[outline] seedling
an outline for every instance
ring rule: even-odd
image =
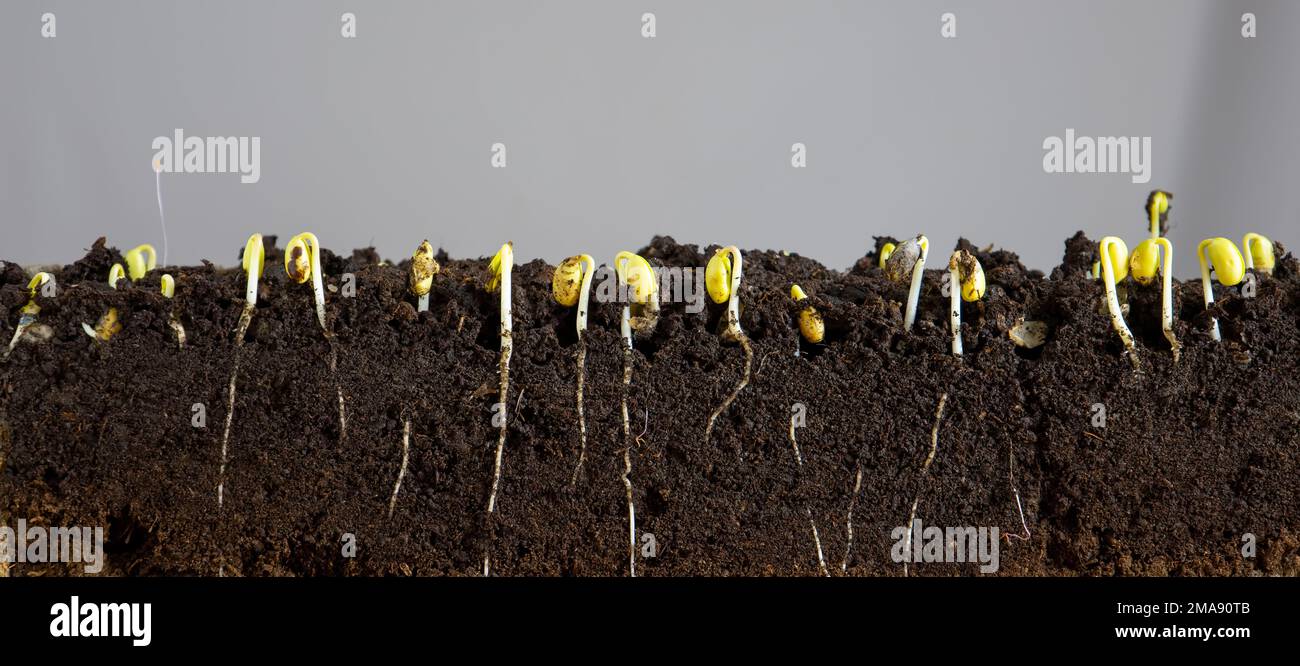
[[[801,308],[799,312],[799,327],[800,333],[804,340],[811,344],[819,344],[823,342],[825,335],[825,324],[821,315],[811,304],[807,303],[808,297],[799,285],[795,284],[791,286],[791,297]],[[800,353],[796,345],[796,356]]]
[[[986,288],[984,272],[976,257],[966,250],[958,250],[951,255],[949,263],[950,285],[950,317],[952,332],[952,353],[959,358],[963,353],[961,331],[961,311],[962,301],[975,302],[983,298]]]
[[[287,245],[284,254],[285,270],[290,279],[300,284],[304,283],[311,277],[315,297],[317,317],[324,335],[330,346],[329,370],[335,385],[338,404],[338,412],[340,428],[340,442],[346,439],[347,425],[345,399],[337,377],[338,349],[334,334],[327,328],[325,310],[325,299],[322,274],[323,270],[320,254],[320,245],[316,236],[310,232],[304,232],[292,238]]]
[[[1127,246],[1122,239],[1112,236],[1102,238],[1099,244],[1101,271],[1105,289],[1106,301],[1113,327],[1121,340],[1135,371],[1140,370],[1140,361],[1136,352],[1135,340],[1124,319],[1115,284],[1122,281],[1128,276],[1129,258]]]
[[[1173,195],[1167,192],[1160,190],[1153,190],[1150,194],[1148,199],[1147,208],[1149,216],[1150,228],[1150,238],[1155,239],[1161,237],[1161,216],[1168,213]]]
[[[637,317],[639,325],[635,327],[638,332],[645,332],[656,324],[658,303],[657,284],[653,270],[647,260],[631,252],[623,251],[615,257],[614,266],[619,285],[627,288],[628,299],[623,308],[621,323],[621,330],[623,341],[623,372],[621,413],[622,419],[624,471],[621,477],[624,485],[628,509],[629,541],[628,545],[629,575],[635,578],[636,550],[636,526],[633,488],[630,478],[632,468],[630,454],[632,446],[628,409],[628,401],[633,365],[633,319],[631,311],[633,306],[637,307],[639,312],[648,313]]]
[[[558,304],[565,307],[577,306],[576,325],[578,344],[576,355],[576,403],[580,440],[579,456],[571,479],[571,486],[575,486],[585,460],[586,438],[585,416],[583,395],[585,380],[585,369],[586,347],[585,333],[587,326],[590,286],[595,268],[594,259],[589,255],[583,254],[570,257],[561,262],[554,272],[552,284],[553,297]]]
[[[287,275],[294,281],[300,284],[304,283],[310,278],[313,284],[318,320],[322,329],[329,338],[325,313],[325,302],[319,241],[312,232],[304,232],[294,237],[288,242],[284,254],[284,264]]]
[[[1152,284],[1158,274],[1163,274],[1162,297],[1162,327],[1165,337],[1169,341],[1174,361],[1178,361],[1180,353],[1180,346],[1173,331],[1172,274],[1173,248],[1167,238],[1153,237],[1144,240],[1135,248],[1130,258],[1130,271],[1135,282],[1144,286]],[[1163,252],[1163,267],[1160,261]]]
[[[434,276],[440,271],[440,267],[433,255],[432,246],[425,239],[413,254],[410,272],[409,289],[418,299],[417,312],[423,312],[428,311],[430,293]]]
[[[1245,263],[1241,253],[1232,241],[1222,237],[1203,240],[1198,246],[1197,254],[1200,264],[1205,306],[1208,310],[1214,301],[1213,288],[1210,273],[1211,267],[1219,281],[1226,286],[1235,286],[1241,282],[1245,274]],[[1211,334],[1213,340],[1220,341],[1221,335],[1217,318],[1211,316],[1212,325]]]
[[[254,233],[248,239],[242,257],[242,268],[246,274],[246,290],[245,303],[238,321],[234,339],[233,364],[231,376],[228,386],[228,402],[222,439],[218,492],[218,506],[219,510],[224,506],[224,480],[228,457],[228,443],[233,421],[236,392],[236,382],[242,357],[241,352],[245,336],[255,309],[258,293],[258,282],[264,270],[265,252],[261,234]]]
[[[140,279],[157,266],[157,254],[152,245],[143,244],[128,251],[124,256],[127,263],[127,271],[130,279],[134,281]]]
[[[178,347],[183,348],[186,341],[186,334],[183,326],[176,316],[175,310],[173,307],[169,313],[169,327],[173,330],[177,337]],[[163,274],[160,280],[160,291],[163,296],[169,300],[174,298],[175,288],[175,282],[173,276],[169,274]]]
[[[120,263],[114,263],[110,268],[107,281],[109,286],[116,290],[118,281],[124,279],[126,274],[124,269]]]
[[[1246,270],[1258,270],[1266,274],[1271,275],[1276,264],[1273,243],[1265,236],[1253,232],[1245,234],[1242,241],[1243,256]]]
[[[124,256],[127,263],[127,268],[123,268],[122,264],[114,263],[110,268],[107,282],[111,288],[116,289],[119,280],[129,277],[133,281],[138,280],[156,267],[157,263],[156,251],[151,245],[143,244],[128,251]]]
[[[509,365],[512,348],[511,275],[513,263],[513,244],[507,241],[489,263],[489,278],[485,286],[489,293],[500,293],[500,324],[499,399],[498,404],[503,406],[507,404],[509,380]],[[489,519],[495,511],[496,499],[500,481],[504,446],[507,434],[507,413],[504,409],[499,415],[499,432],[495,455],[492,484],[487,506],[487,512]],[[490,552],[484,554],[483,575],[487,577],[490,573]]]
[[[83,331],[90,337],[99,342],[106,342],[123,329],[116,308],[111,308],[101,317],[93,328],[83,322]]]
[[[898,283],[910,277],[910,285],[905,314],[904,331],[910,331],[915,320],[925,263],[928,256],[928,239],[923,235],[905,241],[887,255],[882,251],[882,258],[887,257],[884,266],[888,278]]]
[[[887,262],[890,257],[897,247],[895,243],[890,242],[886,242],[881,248],[878,261],[879,267],[883,269],[886,268]]]
[[[56,284],[55,278],[49,272],[37,272],[30,281],[28,286],[29,292],[28,302],[20,309],[20,319],[10,343],[5,353],[6,360],[24,334],[31,325],[35,323],[41,308],[36,301],[37,290],[44,288],[47,283]]]
[[[744,352],[745,358],[741,379],[719,406],[713,410],[708,420],[704,439],[706,443],[710,440],[716,419],[729,407],[749,382],[753,355],[751,343],[740,326],[739,303],[739,294],[742,277],[743,262],[741,253],[734,245],[717,250],[706,266],[706,290],[715,303],[727,303],[726,317],[721,335],[724,340],[739,342]]]

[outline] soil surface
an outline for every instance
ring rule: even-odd
[[[894,530],[914,516],[930,527],[999,527],[999,575],[1300,575],[1300,264],[1287,253],[1272,276],[1257,275],[1253,297],[1217,285],[1215,307],[1205,311],[1199,281],[1176,284],[1175,330],[1183,348],[1177,364],[1160,329],[1160,291],[1126,283],[1125,297],[1143,371],[1135,374],[1101,304],[1101,286],[1088,275],[1097,245],[1080,233],[1066,242],[1063,262],[1049,276],[1025,269],[1013,253],[958,244],[978,256],[989,283],[985,300],[962,306],[964,356],[951,355],[944,251],[929,257],[915,328],[901,329],[906,286],[886,280],[874,249],[844,272],[786,252],[745,251],[740,320],[753,349],[750,381],[704,440],[708,417],[742,378],[743,347],[718,335],[724,305],[665,301],[653,332],[636,335],[627,407],[637,531],[637,575],[821,575],[813,524],[829,575],[903,576]],[[456,260],[441,254],[427,313],[406,290],[408,262],[384,263],[372,249],[323,254],[329,335],[317,323],[311,286],[286,279],[281,250],[268,237],[267,267],[244,343],[234,343],[246,283],[242,271],[210,265],[162,268],[114,290],[104,280],[120,253],[99,239],[81,261],[55,270],[57,295],[37,298],[39,317],[0,368],[0,525],[105,526],[108,575],[481,575],[485,555],[495,576],[628,575],[628,514],[624,483],[622,305],[592,294],[585,366],[586,457],[577,479],[576,313],[551,299],[552,265],[534,260],[513,270],[513,348],[507,397],[498,397],[499,297],[484,290],[488,259]],[[8,345],[27,299],[28,272],[6,262],[0,275],[0,341]],[[639,252],[656,266],[703,269],[713,251],[658,237]],[[800,340],[790,283],[799,283],[826,320],[826,340],[814,346]],[[495,513],[486,512],[498,431],[493,416],[505,412],[508,434]],[[1047,342],[1034,350],[1015,346],[1007,333],[1021,317],[1048,325]],[[979,563],[912,563],[907,575],[978,575]],[[12,564],[7,575],[81,575],[81,565]],[[112,307],[122,330],[103,342],[85,334]],[[158,294],[164,271],[176,278],[174,299]],[[220,473],[223,433],[229,416],[228,466]],[[1224,340],[1210,339],[1210,315],[1217,316]],[[173,316],[187,333],[181,348],[169,323]],[[233,415],[227,392],[238,355]]]

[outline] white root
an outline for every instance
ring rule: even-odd
[[[228,462],[228,445],[235,408],[236,384],[242,356],[241,352],[245,335],[251,321],[254,309],[252,302],[247,302],[241,313],[235,334],[233,367],[230,381],[228,387],[228,402],[222,439],[218,491],[218,507],[220,511],[224,504],[224,483],[226,470]]]
[[[15,348],[25,332],[35,320],[35,318],[24,315],[17,326],[14,334],[5,353],[6,360]]]
[[[862,477],[862,470],[860,466],[857,469],[855,482],[848,509],[846,519],[846,528],[847,536],[845,553],[841,566],[841,572],[846,573],[849,559],[851,555],[854,536],[853,525],[853,514],[861,485]]]
[[[1008,452],[1009,482],[1014,495],[1021,522],[1024,535],[1007,533],[1007,538],[1017,538],[1023,540],[1029,540],[1032,535],[1028,527],[1024,513],[1018,488],[1015,481],[1014,466],[1013,447],[1009,447]]]
[[[745,354],[745,361],[741,379],[719,406],[713,410],[707,422],[704,440],[706,444],[711,440],[711,436],[716,420],[736,399],[749,382],[753,355],[751,344],[746,335],[742,331],[739,335],[738,340]],[[738,456],[744,455],[739,443],[736,448]]]
[[[903,550],[904,555],[903,566],[903,577],[909,576],[909,563],[913,552],[912,547],[913,529],[916,511],[919,501],[919,494],[913,501],[905,527],[905,538]]]
[[[810,507],[805,506],[805,513],[810,525],[820,573],[824,576],[829,576],[817,527],[812,515]],[[789,436],[799,472],[799,478],[802,478],[803,459],[799,449],[795,431],[795,419],[792,415],[790,421]]]
[[[572,474],[570,486],[575,487],[585,461],[587,434],[585,421],[584,398],[586,343],[584,332],[578,332],[578,345],[576,365],[576,402],[580,441],[580,446],[578,459]]]
[[[347,420],[345,406],[345,398],[339,381],[337,369],[338,359],[338,353],[337,342],[332,334],[327,334],[330,343],[331,353],[329,364],[329,369],[335,386],[337,398],[337,407],[340,430],[339,440],[341,444],[346,441],[347,429]]]
[[[404,423],[402,443],[402,457],[398,476],[394,485],[388,508],[388,518],[391,519],[394,511],[395,505],[402,482],[407,469],[409,456],[409,442],[411,425],[411,421],[408,417]]]
[[[928,476],[928,470],[937,453],[938,433],[947,397],[946,391],[941,396],[936,409],[934,423],[931,434],[931,448],[921,468],[922,480]],[[912,549],[912,533],[920,494],[918,490],[918,494],[914,499],[906,525],[906,539],[904,545],[904,554],[905,552],[903,575],[907,576],[909,571],[908,564],[910,560]],[[955,284],[953,288],[959,288]]]
[[[623,450],[624,470],[621,478],[625,488],[628,512],[629,543],[628,547],[629,567],[629,577],[636,577],[636,525],[633,487],[630,478],[632,467],[630,454],[632,445],[628,409],[628,395],[632,372],[632,357],[630,339],[625,339],[624,345],[624,364],[622,394],[622,406],[621,410],[623,430]]]

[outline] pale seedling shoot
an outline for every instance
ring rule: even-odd
[[[889,258],[897,247],[895,243],[890,242],[886,242],[880,249],[878,260],[878,264],[881,269],[885,269]]]
[[[108,285],[113,289],[117,289],[117,285],[118,281],[125,279],[126,271],[120,263],[114,263],[110,268],[107,280]]]
[[[901,282],[910,278],[910,284],[904,320],[904,331],[910,331],[915,320],[925,264],[928,256],[928,239],[923,235],[919,235],[914,238],[907,239],[887,254],[882,251],[882,258],[887,277],[892,281]]]
[[[949,261],[950,291],[950,320],[952,332],[952,353],[959,358],[963,353],[961,330],[961,312],[962,302],[977,302],[984,296],[986,288],[985,276],[982,267],[975,256],[966,250],[959,250],[952,254]]]
[[[176,316],[174,305],[169,312],[168,324],[176,336],[179,348],[183,348],[186,341],[186,334],[183,326]],[[163,274],[160,279],[160,292],[165,299],[172,300],[175,294],[175,280],[171,274]]]
[[[1212,269],[1219,282],[1227,286],[1235,286],[1244,279],[1246,266],[1242,254],[1231,240],[1221,237],[1203,240],[1198,246],[1197,253],[1200,265],[1205,307],[1209,309],[1214,303],[1213,285],[1210,273]],[[1220,328],[1217,319],[1212,316],[1211,338],[1217,342],[1221,340]]]
[[[241,352],[245,336],[253,315],[258,297],[258,282],[264,271],[265,261],[265,250],[261,234],[253,233],[247,241],[242,255],[242,269],[246,274],[246,287],[245,302],[235,331],[232,370],[231,376],[228,386],[228,401],[222,440],[218,492],[218,510],[224,506],[224,485],[225,471],[228,460],[228,444],[233,421],[236,392],[236,383],[241,361]]]
[[[615,256],[614,267],[620,288],[626,288],[627,298],[622,312],[621,325],[623,356],[623,369],[621,401],[624,470],[621,478],[624,484],[628,511],[629,540],[628,544],[629,576],[636,577],[636,525],[633,487],[630,479],[632,438],[630,431],[628,400],[633,367],[633,330],[644,333],[652,329],[657,320],[658,304],[658,286],[654,272],[647,260],[631,252],[624,251]],[[643,314],[633,317],[631,312],[634,305]]]
[[[1129,259],[1127,246],[1121,238],[1108,235],[1100,241],[1099,248],[1101,275],[1104,285],[1106,302],[1112,325],[1125,347],[1125,352],[1136,371],[1140,369],[1140,361],[1136,351],[1135,339],[1124,319],[1116,288],[1117,283],[1122,282],[1128,275]]]
[[[571,477],[571,487],[576,484],[585,460],[586,444],[586,427],[583,395],[585,379],[586,337],[590,289],[595,267],[594,260],[590,255],[582,254],[567,258],[558,265],[553,273],[552,294],[556,303],[566,308],[576,306],[576,330],[578,348],[576,354],[576,404],[580,443],[578,459]]]
[[[57,284],[53,275],[47,272],[37,272],[28,284],[29,296],[28,302],[21,308],[19,323],[5,353],[6,360],[29,327],[34,324],[41,309],[36,300],[38,289],[45,290],[47,283],[52,291]]]
[[[326,336],[330,335],[326,324],[325,307],[325,300],[319,240],[312,232],[304,232],[292,238],[287,245],[284,254],[284,264],[286,273],[290,279],[299,284],[305,283],[308,279],[312,280],[316,306],[316,311],[319,323]]]
[[[108,278],[108,285],[116,290],[118,281],[128,277],[133,282],[140,279],[157,266],[157,254],[152,245],[143,244],[126,252],[124,256],[127,266],[124,270],[121,263],[114,263],[110,268]]]
[[[1169,213],[1170,203],[1173,195],[1167,192],[1160,190],[1154,190],[1151,194],[1148,207],[1150,230],[1150,239],[1161,238],[1161,230],[1160,219],[1161,215]]]
[[[409,280],[409,289],[417,298],[417,312],[428,312],[429,304],[429,295],[431,291],[434,276],[440,272],[440,267],[435,258],[432,247],[426,239],[419,246],[412,257]]]
[[[743,271],[743,261],[741,253],[734,245],[717,250],[706,266],[706,290],[715,303],[728,303],[721,335],[723,340],[739,342],[744,352],[745,358],[742,376],[735,387],[711,414],[706,425],[705,442],[709,441],[717,418],[730,406],[749,382],[753,356],[752,345],[740,325],[739,304],[739,294]],[[738,445],[738,455],[742,448]]]
[[[97,342],[105,342],[122,329],[116,308],[110,307],[93,327],[86,323],[81,323],[83,332],[89,337]],[[144,247],[150,251],[150,258],[154,257],[151,246],[143,245],[128,252],[126,256],[129,265],[133,267],[132,273],[141,277],[151,268],[141,254]],[[117,283],[126,277],[125,270],[120,263],[114,263],[109,269],[108,285],[117,290]],[[132,277],[133,281],[139,277]]]
[[[338,354],[338,347],[334,336],[327,326],[325,310],[325,295],[323,283],[323,269],[320,253],[320,245],[316,236],[310,232],[304,232],[292,238],[287,245],[284,254],[284,264],[286,273],[291,280],[300,284],[305,283],[310,277],[313,285],[316,314],[323,333],[330,346],[329,370],[335,385],[337,398],[340,429],[339,438],[341,442],[346,439],[347,425],[345,399],[337,376]]]
[[[97,342],[106,342],[123,329],[116,308],[110,307],[105,314],[100,317],[96,325],[92,327],[85,323],[82,323],[83,331],[90,337]]]
[[[825,336],[825,324],[822,315],[808,301],[808,297],[802,288],[796,284],[792,284],[790,294],[791,298],[800,309],[798,315],[798,326],[800,335],[807,343],[815,345],[823,343]],[[795,356],[799,356],[799,345],[796,343]]]
[[[1180,345],[1173,331],[1172,275],[1173,247],[1166,237],[1151,237],[1140,242],[1131,255],[1129,269],[1134,281],[1143,286],[1151,285],[1159,274],[1163,279],[1161,312],[1163,333],[1170,344],[1174,362],[1178,361],[1180,354]],[[1163,254],[1163,265],[1161,265],[1161,254]]]
[[[499,432],[494,461],[492,483],[487,505],[487,514],[490,519],[495,510],[501,475],[503,454],[507,433],[507,402],[509,382],[509,365],[512,349],[511,271],[514,262],[512,243],[504,243],[489,264],[489,278],[485,286],[488,293],[500,293],[500,349],[499,372],[499,400],[496,408],[501,411],[493,417],[499,421]],[[490,576],[490,551],[484,554],[483,575]]]
[[[1272,242],[1265,236],[1252,232],[1244,235],[1242,242],[1243,256],[1246,270],[1256,270],[1268,275],[1272,274],[1276,262],[1274,248]]]

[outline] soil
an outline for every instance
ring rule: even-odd
[[[999,575],[1300,575],[1300,367],[1300,264],[1287,253],[1250,299],[1219,285],[1215,305],[1224,341],[1213,342],[1199,282],[1176,282],[1176,332],[1184,350],[1175,364],[1160,329],[1159,291],[1129,284],[1127,298],[1143,371],[1135,374],[1103,309],[1099,284],[1087,276],[1097,245],[1080,233],[1066,242],[1063,263],[1047,275],[1024,268],[1014,253],[958,244],[977,255],[988,277],[986,299],[963,305],[964,357],[951,355],[943,252],[931,255],[914,330],[901,331],[905,286],[886,280],[874,249],[845,272],[787,252],[745,251],[741,325],[754,345],[752,380],[703,442],[707,417],[741,378],[743,350],[717,335],[725,306],[664,303],[655,330],[636,339],[629,408],[638,536],[653,535],[654,555],[638,562],[638,576],[819,575],[808,519],[815,521],[831,575],[902,576],[891,533],[912,514],[929,526],[997,526],[1002,532]],[[0,366],[0,524],[105,526],[108,575],[479,575],[487,553],[495,576],[627,575],[627,507],[622,480],[620,305],[592,298],[586,360],[587,459],[575,485],[570,483],[578,452],[574,312],[550,299],[552,266],[539,260],[515,266],[507,445],[495,514],[486,514],[497,429],[498,297],[483,290],[488,259],[454,260],[441,253],[428,313],[417,313],[407,287],[407,263],[383,263],[371,248],[343,256],[324,251],[328,321],[338,348],[337,377],[329,371],[331,347],[316,319],[311,288],[285,278],[281,249],[268,237],[267,268],[241,356],[222,508],[215,501],[236,327],[244,301],[243,272],[211,265],[166,268],[177,280],[174,300],[158,295],[161,269],[115,291],[102,279],[121,254],[99,239],[80,261],[56,270],[58,296],[37,298],[49,340],[25,339]],[[27,298],[27,272],[5,262],[0,289],[0,340],[8,344]],[[713,251],[657,237],[639,253],[659,266],[703,267]],[[799,338],[790,283],[800,283],[826,321],[825,343],[810,346]],[[1006,333],[1022,317],[1048,323],[1048,341],[1036,349],[1019,348]],[[93,341],[81,329],[115,307],[124,328],[107,341]],[[908,575],[976,575],[979,564],[909,564]],[[81,565],[14,564],[9,575],[81,575]],[[387,507],[402,463],[402,434],[410,420],[409,462],[390,518]],[[788,431],[796,402],[807,414],[796,434],[804,463],[796,463]],[[341,432],[335,383],[346,396],[346,436]],[[188,340],[179,348],[168,322],[174,313]],[[1249,533],[1258,549],[1253,559],[1240,552]]]

